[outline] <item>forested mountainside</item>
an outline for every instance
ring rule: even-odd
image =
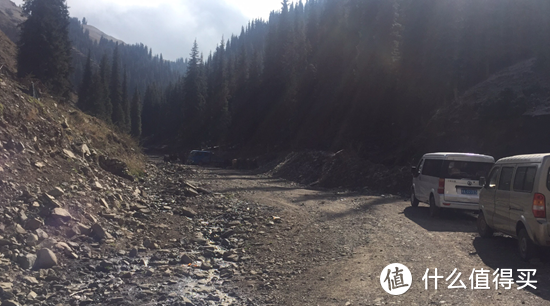
[[[122,43],[108,39],[103,36],[98,40],[90,36],[90,28],[83,25],[81,21],[76,18],[71,18],[69,29],[69,36],[75,50],[73,61],[74,71],[72,82],[76,90],[80,86],[86,62],[86,55],[91,52],[92,61],[96,67],[100,64],[103,56],[107,55],[109,63],[112,63],[114,50],[118,44],[118,49],[121,67],[121,73],[126,70],[128,77],[128,87],[131,92],[136,88],[146,88],[147,84],[155,83],[163,87],[168,86],[171,82],[175,82],[177,78],[185,73],[186,69],[186,64],[183,58],[176,61],[172,61],[164,60],[162,54],[153,55],[152,49],[142,44],[135,44],[131,45]]]
[[[161,54],[154,55],[152,49],[142,44],[126,44],[102,32],[94,27],[75,18],[71,18],[69,26],[69,36],[73,46],[72,62],[73,72],[70,79],[75,91],[80,87],[88,53],[90,52],[94,68],[98,68],[105,54],[111,67],[115,47],[118,43],[121,69],[121,74],[126,70],[128,77],[128,90],[132,92],[136,89],[146,88],[147,84],[155,83],[164,88],[170,83],[176,81],[180,76],[185,74],[186,68],[186,61],[182,58],[176,61],[170,61],[164,60]],[[19,38],[19,25],[27,19],[22,9],[9,0],[0,0],[0,28],[13,42],[17,43]],[[183,55],[186,50],[182,50]]]
[[[255,21],[244,27],[240,35],[231,37],[203,62],[196,49],[191,53],[187,75],[179,83],[164,90],[151,87],[144,101],[144,133],[157,139],[178,135],[183,147],[220,144],[259,148],[264,150],[307,149],[336,150],[347,147],[359,152],[385,152],[379,159],[389,158],[387,153],[399,150],[427,128],[433,115],[441,108],[456,104],[467,90],[505,68],[527,59],[536,58],[532,64],[534,75],[542,76],[549,73],[550,43],[549,27],[550,2],[542,0],[475,0],[453,1],[429,0],[312,0],[293,4],[283,1],[282,11],[272,13],[268,22]],[[509,110],[499,107],[498,96],[479,93],[481,99],[496,105],[489,111],[495,115]],[[548,104],[548,92],[540,85],[538,104]],[[535,106],[527,106],[509,115],[519,117]],[[528,93],[516,87],[514,94],[520,99]],[[179,127],[178,133],[166,133],[166,122],[172,122],[169,131]],[[477,105],[472,110],[475,116],[483,110]],[[509,88],[493,88],[505,95]],[[468,146],[472,150],[480,150],[480,146]],[[514,78],[521,80],[521,73]]]
[[[204,57],[197,42],[186,60],[166,61],[142,44],[129,45],[91,36],[80,20],[72,19],[68,30],[74,49],[74,88],[82,89],[88,51],[92,74],[99,75],[104,88],[111,87],[114,66],[121,83],[126,72],[126,99],[138,90],[140,94],[134,96],[140,107],[143,140],[146,145],[168,144],[178,150],[218,145],[261,153],[292,150],[332,150],[349,149],[366,158],[387,163],[405,160],[424,151],[427,144],[430,148],[478,151],[489,150],[483,132],[485,127],[498,121],[504,131],[510,129],[505,122],[529,122],[529,116],[548,116],[543,110],[549,105],[548,76],[550,68],[550,2],[543,0],[465,0],[461,1],[421,0],[310,0],[291,3],[283,1],[281,10],[271,13],[269,20],[253,20],[243,27],[241,33],[222,40],[216,49]],[[499,154],[516,153],[526,146],[516,142],[493,150]],[[116,123],[116,114],[88,109],[90,113]],[[476,130],[460,136],[460,125],[474,126],[471,120],[476,120]],[[507,69],[511,72],[507,82],[495,82],[494,78]],[[112,93],[97,94],[101,89],[91,89],[94,94],[112,98]],[[524,70],[512,68],[519,63],[529,63]],[[445,139],[436,143],[431,140],[434,134]],[[123,131],[131,131],[127,118]],[[530,150],[544,150],[542,146],[531,146]],[[471,100],[473,91],[477,103],[464,103]],[[529,133],[541,133],[536,125]],[[447,124],[447,115],[453,118],[452,124]]]

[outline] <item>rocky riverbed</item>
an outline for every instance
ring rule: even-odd
[[[281,226],[282,219],[265,212],[258,204],[248,203],[228,194],[212,192],[193,181],[201,170],[182,165],[160,162],[149,162],[146,176],[134,182],[111,174],[93,167],[74,176],[74,180],[62,183],[46,191],[31,183],[25,184],[18,180],[2,179],[1,186],[4,204],[0,209],[0,294],[3,305],[186,305],[254,305],[253,301],[238,294],[238,286],[231,284],[231,279],[239,277],[250,259],[246,246],[250,233]]]

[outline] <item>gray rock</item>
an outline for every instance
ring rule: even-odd
[[[90,227],[85,225],[81,223],[79,223],[78,222],[77,227],[81,234],[86,235],[90,235],[91,231],[91,229]]]
[[[194,197],[199,195],[199,192],[192,188],[186,187],[188,188],[184,188],[184,192],[186,196],[190,197]]]
[[[101,240],[104,239],[109,239],[110,237],[110,236],[105,230],[102,226],[97,223],[96,223],[91,226],[92,231],[92,234],[97,238]]]
[[[39,198],[39,199],[42,203],[44,205],[51,208],[59,208],[63,206],[59,203],[59,202],[55,200],[55,198],[46,193],[43,193]]]
[[[41,220],[36,218],[29,218],[26,223],[24,227],[28,230],[36,230],[43,226],[44,224],[45,223]]]
[[[186,254],[182,254],[181,258],[180,259],[180,263],[187,265],[193,263],[194,261],[190,256]]]
[[[17,258],[17,262],[22,269],[30,269],[34,266],[37,259],[37,255],[31,254],[28,254],[20,256]]]
[[[64,195],[64,191],[61,188],[57,187],[47,192],[47,194],[56,198],[60,197]]]
[[[146,238],[145,240],[144,238],[143,246],[150,249],[159,249],[159,245],[148,238]]]
[[[77,226],[73,226],[72,228],[67,228],[65,231],[65,235],[67,238],[71,238],[75,236],[80,235],[81,233]]]
[[[34,277],[30,276],[24,276],[23,279],[27,284],[31,284],[31,285],[35,284],[39,284],[38,280]]]
[[[49,237],[49,236],[45,231],[41,229],[37,229],[36,232],[37,235],[40,241],[41,240],[48,239]]]
[[[68,222],[73,219],[69,212],[62,208],[55,208],[52,212],[51,216],[56,219],[64,222]]]
[[[16,223],[14,230],[15,228],[15,231],[19,234],[23,235],[27,233],[27,232],[21,225],[17,224]]]
[[[100,156],[99,159],[99,164],[102,169],[115,175],[129,180],[134,181],[134,177],[133,176],[129,174],[129,170],[127,164],[121,160],[109,158],[105,156]]]
[[[54,252],[49,249],[45,248],[40,250],[37,253],[37,258],[34,267],[32,268],[36,270],[43,269],[48,269],[58,265],[58,262],[57,257]]]
[[[64,156],[72,159],[76,159],[76,155],[70,150],[66,149],[61,150],[63,151]]]
[[[97,181],[95,181],[91,186],[92,190],[96,191],[100,191],[103,190],[103,186]]]
[[[85,158],[86,157],[91,155],[91,152],[89,148],[86,144],[81,144],[83,145],[78,145],[74,147],[75,151],[80,155]]]
[[[135,247],[131,249],[129,253],[129,257],[137,257],[139,252],[138,248]]]
[[[17,302],[13,300],[6,300],[2,302],[1,306],[19,306],[21,305]]]
[[[182,215],[190,218],[194,218],[196,216],[196,212],[192,209],[186,207],[182,207],[181,209],[181,213]]]
[[[27,247],[28,246],[36,246],[38,243],[39,239],[37,235],[30,233],[32,234],[29,234],[26,240]]]
[[[195,305],[192,301],[185,297],[184,296],[182,302],[184,306],[195,306]]]
[[[0,282],[0,293],[7,292],[11,292],[11,291],[13,288],[13,283],[9,282]]]
[[[40,169],[46,166],[45,165],[43,162],[35,162],[34,165],[35,167]]]

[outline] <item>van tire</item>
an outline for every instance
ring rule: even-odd
[[[534,257],[537,251],[537,248],[530,238],[525,228],[521,228],[518,233],[518,247],[520,258],[524,261],[528,261]]]
[[[477,226],[479,235],[483,238],[490,238],[492,237],[494,232],[492,228],[488,226],[483,211],[480,210],[479,214],[477,218]]]
[[[413,207],[418,207],[419,205],[419,201],[416,197],[415,194],[414,189],[411,189],[411,197],[410,199],[412,208]]]
[[[430,207],[430,217],[434,218],[439,216],[440,210],[440,208],[436,206],[435,201],[435,197],[434,199],[433,193],[430,197],[429,203]]]

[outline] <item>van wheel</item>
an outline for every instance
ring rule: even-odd
[[[479,235],[483,238],[488,238],[492,237],[494,232],[492,228],[487,225],[483,211],[480,211],[477,220],[477,226]]]
[[[415,193],[413,188],[411,191],[411,197],[410,199],[412,208],[413,207],[418,207],[419,205],[419,200],[416,198]]]
[[[523,261],[528,261],[534,257],[536,253],[536,246],[532,241],[529,236],[526,230],[527,229],[521,228],[518,234],[518,244],[519,252],[520,256]]]
[[[440,208],[436,206],[435,201],[435,199],[433,195],[431,195],[430,198],[429,202],[430,206],[430,217],[434,217],[434,218],[439,216],[440,212]]]

